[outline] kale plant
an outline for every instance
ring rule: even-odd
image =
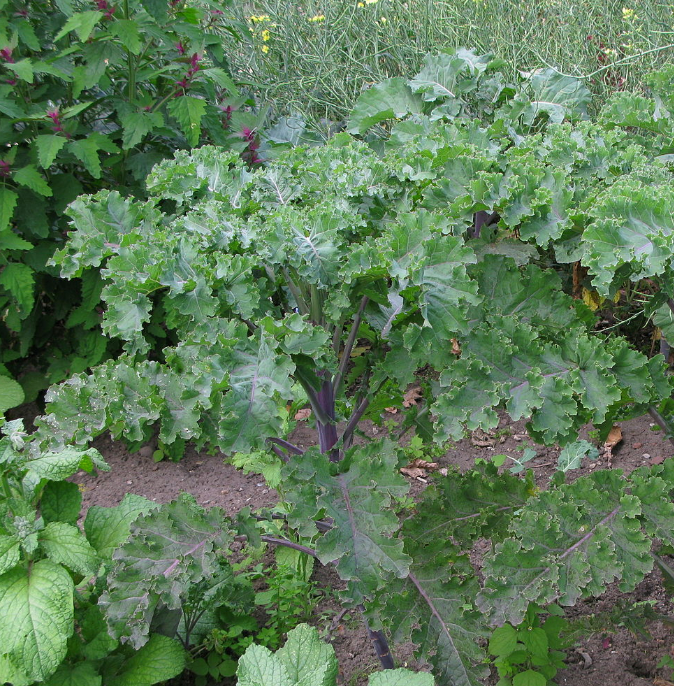
[[[147,440],[158,423],[161,443],[180,451],[185,442],[260,463],[260,452],[268,448],[283,462],[279,489],[287,507],[286,524],[310,546],[277,535],[266,540],[314,554],[323,564],[333,563],[347,586],[341,600],[364,611],[383,666],[393,666],[382,630],[392,629],[395,640],[414,640],[441,683],[474,686],[484,675],[484,641],[493,626],[520,624],[530,603],[572,605],[618,579],[624,591],[633,588],[652,568],[652,540],[672,538],[674,472],[671,464],[636,470],[626,479],[617,471],[600,471],[566,485],[563,474],[542,494],[524,479],[481,464],[465,475],[453,474],[427,492],[414,515],[400,523],[393,506],[409,487],[398,471],[400,451],[395,438],[408,429],[437,442],[461,438],[466,430],[495,428],[500,408],[513,419],[527,418],[529,435],[545,444],[570,444],[586,422],[607,434],[616,419],[646,411],[672,395],[662,356],[646,357],[622,338],[598,333],[594,312],[567,291],[571,265],[581,262],[598,293],[612,295],[625,281],[649,278],[659,286],[651,307],[658,311],[672,293],[671,172],[652,131],[641,137],[624,133],[617,124],[587,120],[588,92],[579,81],[545,70],[508,85],[493,59],[462,51],[429,57],[421,73],[408,82],[395,79],[367,91],[356,106],[348,129],[321,147],[290,150],[251,173],[236,156],[208,146],[157,165],[148,180],[149,201],[133,202],[107,189],[69,205],[73,231],[55,258],[66,278],[102,267],[105,333],[122,341],[126,353],[48,391],[49,414],[39,420],[38,442],[56,451],[70,441],[83,445],[106,429],[132,442]],[[361,420],[379,421],[383,408],[402,405],[402,395],[412,382],[422,385],[423,402],[408,408],[393,436],[364,444],[354,439]],[[292,402],[310,405],[319,445],[304,451],[289,441]],[[493,542],[478,576],[467,554],[480,537]],[[179,342],[150,356],[156,326]]]

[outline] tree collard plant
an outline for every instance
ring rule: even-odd
[[[7,0],[0,10],[0,176],[0,407],[34,399],[40,389],[100,362],[116,350],[100,332],[100,291],[103,285],[97,269],[82,271],[81,278],[68,284],[47,261],[62,243],[68,225],[63,209],[80,194],[115,187],[123,194],[143,195],[145,177],[155,163],[172,155],[175,150],[209,142],[242,152],[253,144],[257,117],[240,109],[246,100],[229,77],[227,59],[221,46],[223,31],[237,31],[223,12],[229,2],[157,2],[146,0],[81,2],[42,0]],[[23,392],[4,378],[19,377]],[[33,364],[33,372],[26,371],[26,359]],[[162,336],[161,327],[154,328],[155,335]]]
[[[492,58],[461,51],[429,57],[422,72],[407,83],[396,79],[365,93],[355,108],[349,129],[364,135],[374,123],[382,129],[365,143],[344,132],[323,147],[290,150],[253,174],[235,157],[210,146],[159,164],[148,179],[149,201],[137,203],[105,190],[69,207],[74,229],[55,259],[67,278],[102,265],[105,333],[122,340],[126,353],[49,390],[49,414],[39,420],[38,442],[55,451],[71,440],[83,445],[105,429],[132,442],[147,440],[157,422],[162,443],[180,448],[186,440],[257,463],[266,446],[283,462],[279,490],[286,505],[287,525],[314,547],[275,537],[274,543],[297,547],[336,567],[347,584],[342,600],[365,611],[382,664],[392,666],[382,628],[393,628],[395,640],[412,640],[431,663],[438,682],[466,686],[481,683],[485,656],[481,646],[490,625],[519,624],[531,603],[571,605],[583,597],[600,594],[614,578],[628,591],[652,568],[652,540],[672,538],[674,469],[670,462],[621,477],[619,471],[599,471],[566,485],[562,474],[541,494],[531,482],[482,463],[465,475],[453,474],[426,493],[418,511],[401,525],[391,506],[409,487],[398,471],[399,449],[394,439],[411,428],[426,440],[458,439],[468,430],[495,427],[501,407],[514,419],[529,418],[528,433],[540,442],[570,444],[587,421],[606,434],[616,419],[643,412],[672,394],[662,357],[647,358],[623,339],[598,332],[593,311],[564,291],[571,264],[581,262],[599,293],[613,295],[624,281],[648,278],[658,286],[654,308],[671,293],[671,174],[650,132],[642,141],[614,126],[586,120],[587,92],[579,82],[546,70],[528,75],[518,84],[507,84]],[[393,437],[361,445],[353,441],[361,419],[379,420],[383,408],[402,404],[402,393],[414,381],[422,386],[424,402],[409,408]],[[289,402],[309,403],[318,433],[318,446],[304,451],[290,442]],[[158,318],[178,343],[149,360],[151,328]],[[482,537],[493,542],[478,576],[466,552]]]

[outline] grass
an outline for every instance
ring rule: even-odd
[[[575,76],[589,75],[609,64],[619,63],[587,79],[588,86],[602,99],[617,89],[638,90],[645,74],[672,59],[674,38],[674,3],[663,0],[539,0],[531,3],[514,0],[256,0],[238,5],[241,18],[251,27],[247,42],[230,45],[232,68],[238,78],[252,82],[261,100],[272,105],[276,114],[303,114],[314,127],[343,119],[364,87],[389,77],[415,75],[427,51],[465,46],[482,53],[491,52],[507,61],[512,72],[550,66]]]

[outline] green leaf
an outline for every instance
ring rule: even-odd
[[[49,522],[40,533],[39,538],[40,543],[46,554],[52,561],[62,564],[73,571],[86,577],[94,575],[99,567],[100,561],[95,551],[77,526],[63,522]]]
[[[546,686],[548,683],[548,679],[541,673],[530,670],[526,670],[525,672],[521,672],[515,675],[512,682],[513,686]]]
[[[72,15],[53,39],[55,43],[72,31],[76,33],[81,42],[86,42],[90,36],[96,25],[104,16],[103,12],[95,11],[86,11]]]
[[[79,662],[75,664],[63,664],[59,668],[44,684],[44,686],[101,686],[102,682],[102,678],[96,665],[91,662]]]
[[[24,402],[24,392],[20,384],[16,381],[6,376],[0,376],[0,415],[3,415],[7,410],[20,405]]]
[[[15,568],[0,576],[0,642],[4,654],[21,666],[32,679],[42,681],[51,676],[66,655],[67,641],[73,631],[73,583],[67,571],[62,567],[48,560],[39,560],[33,564],[29,571],[22,567]]]
[[[197,505],[191,497],[184,494],[177,500],[138,518],[132,529],[132,537],[115,552],[116,564],[108,578],[108,590],[100,597],[99,604],[104,608],[111,635],[129,642],[137,649],[147,643],[151,619],[159,600],[169,609],[176,610],[182,607],[183,598],[193,584],[213,576],[219,568],[218,553],[229,545],[231,536],[223,513],[218,507],[205,511]]]
[[[18,199],[18,195],[4,186],[0,187],[0,232],[4,231],[9,227],[14,211]]]
[[[351,113],[347,127],[348,132],[361,135],[377,123],[390,119],[400,119],[412,113],[418,113],[422,111],[423,101],[421,97],[413,92],[403,77],[394,77],[373,86],[360,95]]]
[[[165,0],[140,0],[143,7],[147,12],[151,16],[157,21],[161,23],[167,19],[167,13],[168,9]]]
[[[506,624],[495,629],[489,641],[489,645],[488,649],[490,654],[499,657],[507,658],[511,653],[515,651],[518,643],[518,637],[517,632],[512,625]]]
[[[0,535],[0,576],[13,567],[19,562],[20,556],[20,548],[21,540],[15,536]]]
[[[158,507],[158,505],[140,496],[128,493],[124,497],[118,506],[110,507],[93,506],[88,509],[84,524],[84,529],[88,540],[102,558],[110,560],[114,551],[118,548],[128,539],[131,525],[138,517]]]
[[[26,461],[26,466],[30,472],[41,478],[57,481],[66,479],[80,469],[90,472],[95,468],[105,471],[109,471],[109,467],[103,459],[98,450],[93,448],[85,450],[79,450],[69,447],[59,452],[46,452]]]
[[[371,674],[368,679],[368,686],[434,686],[435,682],[431,674],[420,672],[416,673],[406,669],[399,668],[397,669],[387,670]]]
[[[78,485],[72,482],[60,481],[49,481],[46,485],[43,491],[40,505],[41,507],[41,514],[46,522],[65,522],[72,525],[76,525],[80,514],[82,498],[82,494]]]
[[[206,111],[206,101],[192,96],[183,95],[170,101],[168,108],[169,113],[177,120],[190,146],[196,146],[199,141],[201,133],[201,121]]]
[[[14,72],[18,78],[32,84],[34,79],[33,65],[30,59],[25,58],[15,62],[5,61],[4,66]]]
[[[346,595],[358,603],[369,597],[391,577],[403,578],[408,572],[410,559],[403,551],[401,541],[393,536],[400,526],[396,516],[387,508],[393,496],[403,496],[409,488],[395,468],[397,458],[394,445],[386,441],[349,449],[346,459],[349,470],[335,476],[330,473],[330,464],[326,455],[315,449],[308,450],[301,456],[294,457],[284,476],[288,499],[295,507],[289,521],[299,525],[302,518],[312,519],[322,508],[333,521],[333,527],[318,540],[316,548],[318,557],[323,564],[335,562],[340,577],[350,582]],[[314,495],[310,496],[306,489],[305,484],[311,484]],[[378,483],[376,491],[369,488],[372,483]]]
[[[23,313],[28,314],[32,308],[34,303],[34,271],[26,264],[17,262],[7,264],[0,273],[0,286],[4,287],[16,300]]]
[[[422,71],[409,81],[410,86],[415,93],[421,93],[425,101],[454,100],[477,87],[477,76],[483,72],[492,59],[492,55],[477,56],[474,52],[459,48],[455,53],[442,53],[435,55],[429,54],[425,56]]]
[[[43,196],[48,197],[52,195],[52,191],[44,178],[34,165],[28,165],[18,170],[13,173],[13,178],[15,182],[26,187]]]
[[[316,629],[305,624],[300,624],[289,632],[284,646],[275,654],[266,648],[254,644],[248,647],[239,660],[237,671],[238,686],[333,686],[336,681],[338,667],[332,646],[321,641]]]
[[[178,642],[166,636],[155,634],[122,665],[118,674],[106,681],[109,686],[150,686],[170,679],[181,673],[185,666],[187,655],[185,651]]]
[[[633,588],[652,569],[651,546],[639,520],[640,506],[638,498],[625,492],[630,483],[623,479],[619,470],[606,470],[583,477],[570,484],[540,494],[537,499],[531,499],[510,526],[511,536],[495,546],[494,552],[485,562],[485,586],[478,598],[478,604],[484,612],[489,612],[494,623],[507,621],[517,625],[522,619],[531,601],[544,606],[557,599],[561,605],[571,605],[586,595],[599,595],[614,578],[622,578],[620,588],[625,591]]]
[[[582,440],[571,443],[565,447],[559,454],[557,468],[562,471],[566,472],[572,469],[577,469],[581,467],[583,458],[595,459],[598,455],[598,451],[595,446],[586,441]]]
[[[112,33],[118,37],[125,48],[134,55],[140,54],[142,45],[142,41],[138,24],[134,19],[116,19],[112,26]]]
[[[163,115],[159,112],[143,112],[132,112],[126,113],[120,116],[120,120],[123,130],[122,147],[126,150],[134,147],[140,143],[148,133],[164,124]]]
[[[5,250],[29,250],[33,248],[33,244],[25,240],[10,229],[0,233],[0,249]]]
[[[42,168],[47,170],[51,167],[59,152],[68,141],[66,137],[61,135],[44,134],[36,136],[36,145],[39,163]]]

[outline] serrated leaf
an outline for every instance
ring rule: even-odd
[[[18,195],[4,186],[0,187],[0,231],[5,231],[9,225],[18,199]]]
[[[46,452],[26,461],[27,469],[38,477],[56,481],[64,480],[80,469],[90,472],[95,468],[106,471],[110,469],[103,459],[99,451],[93,448],[85,450],[79,450],[69,447],[59,452]]]
[[[206,101],[192,96],[183,95],[170,101],[168,108],[169,113],[177,120],[190,146],[196,146],[199,141],[201,133],[201,121],[206,111]]]
[[[123,149],[127,150],[134,147],[140,143],[146,135],[156,128],[162,126],[164,122],[161,112],[143,112],[132,112],[126,113],[120,116],[123,132],[122,145]]]
[[[100,561],[94,549],[76,526],[63,522],[49,522],[39,534],[39,541],[46,554],[52,561],[62,564],[75,572],[84,576],[92,576],[98,569]]]
[[[506,657],[512,653],[516,648],[518,641],[518,633],[511,624],[506,624],[495,629],[489,641],[489,645],[488,649],[490,654],[499,657]]]
[[[0,285],[12,294],[25,315],[29,313],[33,306],[34,302],[34,271],[26,264],[17,262],[7,264],[0,273]]]
[[[181,673],[185,666],[187,655],[182,646],[174,639],[158,634],[153,634],[148,642],[141,647],[122,665],[118,674],[107,682],[111,686],[148,686],[171,679]]]
[[[511,537],[496,545],[494,553],[487,560],[485,566],[485,586],[478,598],[478,604],[484,612],[489,612],[494,623],[510,622],[515,625],[521,621],[530,601],[543,605],[558,600],[561,605],[571,605],[586,594],[599,595],[614,578],[622,578],[621,589],[632,589],[652,569],[651,542],[645,535],[637,516],[640,511],[638,499],[625,493],[626,483],[615,470],[598,472],[552,491],[541,493],[537,500],[531,500],[511,525]]]
[[[36,145],[39,163],[42,168],[46,170],[50,168],[57,156],[59,152],[67,142],[66,136],[47,134],[36,136]]]
[[[30,250],[34,247],[33,244],[25,240],[19,236],[10,229],[0,233],[0,250]]]
[[[0,576],[13,567],[19,562],[20,556],[20,547],[21,541],[16,536],[0,535]]]
[[[0,376],[0,415],[3,415],[7,410],[20,405],[24,402],[25,397],[24,392],[20,384],[16,381],[6,376]]]
[[[137,21],[130,19],[116,19],[112,27],[112,32],[117,36],[124,47],[130,52],[135,55],[139,54],[141,50],[142,42]]]
[[[421,672],[416,673],[406,669],[398,668],[374,673],[369,676],[368,681],[368,686],[434,686],[435,682],[432,675],[427,673]]]
[[[76,32],[78,37],[81,42],[86,42],[90,36],[95,26],[104,16],[103,12],[95,11],[86,11],[71,15],[61,29],[52,40],[56,42],[72,31]]]
[[[147,643],[151,619],[159,600],[169,609],[182,608],[182,600],[191,585],[213,575],[216,569],[216,552],[229,546],[230,534],[223,513],[218,507],[204,512],[190,496],[183,495],[177,500],[138,518],[132,528],[132,536],[115,553],[116,564],[108,578],[108,589],[101,597],[99,603],[104,609],[111,634],[125,642],[129,642],[137,649]]]
[[[28,165],[18,170],[13,173],[13,178],[15,182],[26,187],[43,196],[48,197],[52,196],[52,191],[44,178],[34,165]]]
[[[300,624],[289,632],[284,646],[275,654],[266,648],[254,644],[250,646],[239,660],[237,674],[239,686],[333,686],[336,680],[338,666],[332,646],[321,641],[316,629],[305,624]]]
[[[331,476],[327,456],[313,449],[293,458],[291,465],[285,475],[289,499],[296,508],[292,515],[293,522],[303,517],[313,518],[316,512],[324,508],[326,513],[334,522],[333,527],[319,539],[316,547],[318,558],[325,564],[334,561],[341,578],[351,582],[347,594],[357,603],[370,596],[390,577],[402,578],[408,573],[410,558],[402,551],[402,542],[392,536],[400,526],[393,512],[386,509],[393,495],[400,496],[407,492],[409,486],[394,469],[397,459],[394,446],[387,442],[349,449],[347,456],[349,470],[335,476]],[[314,498],[309,498],[302,486],[310,482],[315,492]],[[309,502],[302,502],[302,493]],[[372,490],[372,484],[377,484],[377,490]]]
[[[48,560],[39,560],[27,571],[22,567],[15,568],[0,576],[0,642],[4,653],[21,666],[32,679],[39,681],[45,680],[56,670],[66,654],[67,640],[73,631],[73,583],[67,571],[62,567]]]
[[[96,665],[91,662],[81,662],[74,664],[63,664],[59,668],[44,684],[44,686],[101,686],[102,682],[102,678]]]
[[[84,528],[88,540],[101,557],[108,560],[112,558],[113,552],[123,544],[129,536],[131,524],[140,516],[158,507],[156,503],[137,495],[128,493],[124,497],[118,506],[110,507],[93,506],[88,509],[84,524]]]
[[[10,69],[20,79],[32,84],[34,79],[33,64],[31,60],[26,58],[13,62],[6,61],[4,64],[5,68]]]
[[[72,525],[76,525],[80,514],[82,498],[82,494],[77,484],[71,482],[61,481],[49,481],[46,485],[42,493],[41,504],[41,514],[46,522],[65,522]]]

